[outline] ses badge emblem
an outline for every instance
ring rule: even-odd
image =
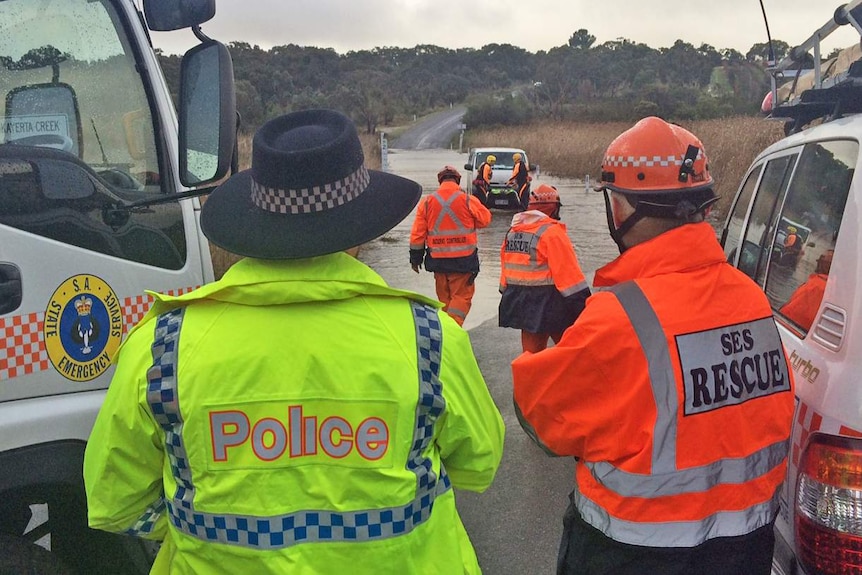
[[[122,308],[114,290],[103,280],[93,275],[84,274],[71,277],[61,284],[53,294],[45,311],[43,336],[50,361],[58,372],[69,380],[80,382],[90,381],[103,373],[110,365],[111,358],[121,343],[123,331],[123,319]]]

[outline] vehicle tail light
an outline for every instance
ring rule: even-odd
[[[809,575],[862,575],[862,440],[823,434],[813,434],[803,452],[799,467],[795,516],[797,557]]]

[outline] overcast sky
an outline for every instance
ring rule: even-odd
[[[622,37],[657,48],[671,46],[677,38],[698,46],[707,43],[717,48],[733,48],[745,53],[753,44],[766,41],[765,27],[758,0],[482,0],[218,0],[216,16],[201,27],[204,33],[223,42],[241,41],[267,49],[277,45],[291,44],[332,48],[339,53],[385,46],[412,47],[418,44],[429,44],[449,48],[478,48],[491,43],[507,43],[535,52],[566,44],[573,31],[584,27],[597,38],[597,44]],[[783,40],[792,45],[799,44],[830,19],[841,0],[764,0],[773,39]],[[197,42],[188,30],[166,33],[153,33],[154,44],[168,53],[180,53]],[[859,36],[848,26],[832,34],[823,44],[824,55],[837,47],[843,48],[859,40]]]

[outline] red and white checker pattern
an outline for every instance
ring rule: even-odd
[[[43,337],[44,312],[40,312],[18,316],[0,318],[0,381],[6,380],[46,370],[51,368]],[[128,332],[147,312],[153,300],[147,293],[123,299],[124,334]],[[196,287],[187,287],[165,292],[174,296],[182,295],[196,289]]]
[[[840,424],[837,420],[822,416],[804,402],[800,402],[794,423],[792,449],[792,461],[794,466],[798,467],[802,451],[807,444],[810,434],[818,431],[829,434],[862,438],[862,432],[850,427]]]
[[[0,381],[17,377],[48,369],[50,364],[42,336],[44,313],[35,313],[27,315],[5,318],[0,318],[0,374]]]

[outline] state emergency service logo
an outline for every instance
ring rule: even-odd
[[[61,284],[53,294],[45,311],[43,336],[50,361],[58,372],[69,380],[80,382],[90,381],[102,374],[110,365],[111,358],[121,343],[123,331],[123,316],[120,302],[112,288],[103,280],[93,275],[83,274],[71,277]]]

